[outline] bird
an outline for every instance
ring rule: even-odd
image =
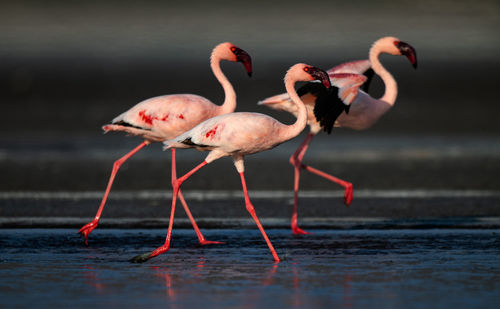
[[[202,151],[209,151],[204,161],[191,170],[183,176],[175,180],[173,192],[171,214],[165,243],[153,251],[134,257],[131,262],[144,262],[167,251],[170,245],[177,195],[182,183],[203,167],[217,159],[231,155],[236,169],[240,176],[246,209],[254,220],[270,250],[275,262],[280,262],[279,257],[257,216],[255,209],[249,198],[244,172],[244,156],[268,150],[295,137],[305,128],[307,120],[307,110],[295,91],[294,86],[296,82],[316,80],[320,81],[324,87],[329,88],[331,84],[339,85],[352,74],[343,74],[341,78],[335,78],[330,79],[325,71],[303,63],[299,63],[292,66],[287,72],[284,79],[285,87],[293,103],[297,105],[297,119],[293,124],[287,125],[265,114],[245,112],[232,113],[214,117],[203,122],[192,129],[171,140],[164,141],[164,149],[179,148],[192,148]]]
[[[350,90],[357,91],[357,97],[349,102],[339,100],[333,91],[327,92],[313,83],[307,84],[297,91],[299,95],[305,104],[308,111],[308,124],[310,129],[305,139],[294,153],[289,160],[294,169],[294,205],[291,222],[291,229],[293,234],[309,234],[298,226],[297,213],[300,171],[303,169],[340,185],[345,188],[344,197],[344,202],[347,207],[351,204],[353,197],[353,187],[351,183],[302,163],[306,152],[313,137],[322,130],[330,134],[333,127],[350,128],[356,130],[364,130],[369,128],[394,105],[398,93],[397,84],[393,76],[384,68],[379,59],[380,54],[402,55],[406,56],[415,69],[417,65],[417,58],[415,49],[409,44],[395,37],[387,36],[375,41],[369,51],[369,59],[347,62],[334,67],[327,71],[330,76],[341,73],[361,74],[365,73],[366,78],[361,87],[351,87]],[[283,110],[296,115],[296,108],[291,102],[289,95],[285,93],[266,98],[257,103],[278,110]],[[385,94],[377,100],[365,92],[374,73],[381,77],[385,87]],[[358,82],[362,82],[361,77]]]
[[[88,245],[88,236],[97,226],[116,174],[122,164],[144,147],[154,142],[160,142],[171,139],[192,128],[203,121],[212,117],[233,112],[236,106],[236,94],[233,87],[220,68],[220,60],[242,63],[248,75],[252,76],[252,63],[250,55],[244,50],[229,42],[224,42],[214,47],[210,59],[210,65],[214,75],[224,89],[225,99],[222,105],[216,105],[206,98],[192,94],[178,94],[158,96],[144,100],[113,119],[111,123],[103,126],[104,132],[119,131],[125,132],[129,135],[143,137],[144,141],[125,155],[114,162],[112,170],[105,193],[94,219],[82,227],[78,232],[85,237],[85,244]],[[206,240],[197,225],[180,191],[179,197],[184,208],[202,245],[213,244],[219,244],[220,242]],[[174,148],[171,152],[172,160],[172,183],[176,178],[176,154]]]

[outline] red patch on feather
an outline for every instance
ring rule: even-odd
[[[146,111],[144,110],[141,111],[140,110],[138,114],[140,118],[141,116],[141,120],[147,124],[152,125],[154,119],[155,120],[167,121],[169,117],[169,114],[167,114],[161,118],[150,116],[152,115],[146,115]]]
[[[207,137],[205,138],[214,138],[212,137],[216,134],[217,128],[219,126],[215,126],[212,130],[208,131],[205,136]]]
[[[151,125],[152,125],[153,118],[151,116],[147,115],[146,115],[144,110],[140,111],[138,115],[141,117],[142,121],[143,121],[148,124]]]

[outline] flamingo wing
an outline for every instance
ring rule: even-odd
[[[371,68],[371,64],[369,60],[358,60],[356,61],[343,63],[332,68],[327,71],[330,77],[335,74],[341,73],[364,74],[368,78],[362,88],[364,91],[368,91],[368,86],[374,73]],[[288,93],[284,93],[266,98],[258,102],[258,105],[264,105],[277,110],[283,110],[288,112],[294,114],[296,108],[289,97]],[[308,93],[317,96],[318,92],[322,92],[324,89],[317,81],[308,83],[297,90],[297,94],[302,97],[304,95]]]
[[[367,78],[366,82],[363,85],[361,89],[366,92],[368,92],[369,86],[374,75],[374,71],[371,67],[371,62],[367,59],[363,60],[359,60],[350,62],[343,63],[332,68],[326,72],[330,75],[338,73],[345,73],[362,74],[366,76]]]
[[[330,134],[334,124],[339,115],[344,111],[348,114],[350,105],[357,96],[361,85],[366,82],[367,77],[361,74],[343,73],[330,74],[330,80],[333,86],[329,89],[320,89],[317,85],[307,87],[314,87],[316,92],[316,99],[314,107],[314,114],[324,131]]]
[[[375,74],[374,70],[371,68],[364,72],[364,76],[368,77],[367,78],[366,82],[362,85],[361,89],[366,92],[368,93],[370,84],[373,79],[374,74]]]
[[[206,120],[200,123],[191,129],[172,139],[164,141],[164,150],[171,148],[195,148],[201,151],[211,150],[220,145],[213,142],[217,140],[224,125],[224,120],[227,116],[233,114],[224,114]]]
[[[205,98],[196,95],[184,94],[179,94],[175,95],[168,95],[151,98],[141,102],[112,120],[111,124],[106,125],[103,127],[105,131],[124,131],[130,134],[142,136],[158,141],[174,137],[190,129],[198,123],[213,116],[215,112],[215,105]]]
[[[152,131],[154,129],[153,122],[161,117],[156,111],[161,104],[158,105],[159,97],[155,97],[141,102],[131,108],[113,119],[110,124],[107,124],[102,127],[105,132],[114,131],[121,131],[136,136],[140,136],[153,141],[159,141],[163,140],[161,135]]]
[[[343,63],[332,68],[327,71],[328,75],[339,73],[345,73],[362,74],[364,73],[371,68],[371,62],[367,59],[363,60],[359,60],[350,62]]]
[[[329,75],[332,86],[330,89],[326,89],[320,82],[314,81],[305,84],[297,90],[297,94],[303,99],[305,104],[314,105],[314,114],[316,119],[326,132],[330,134],[336,119],[344,111],[349,112],[350,105],[356,97],[361,86],[367,82],[368,78],[360,73],[330,73]],[[295,107],[287,93],[285,93],[267,98],[259,102],[259,105],[266,105],[274,109],[287,111],[296,115]],[[359,61],[366,67],[367,61]],[[311,99],[305,99],[308,95]]]
[[[330,77],[333,75],[340,73],[363,74],[367,77],[361,89],[366,92],[368,91],[368,87],[374,75],[374,71],[372,70],[370,61],[367,59],[343,63],[332,68],[327,71]],[[284,110],[293,113],[292,109],[295,107],[287,93],[272,96],[264,99],[258,102],[258,105],[265,105],[271,108],[279,110]],[[302,87],[297,90],[298,95],[302,96],[308,93],[315,95],[323,89],[317,82],[311,82]]]
[[[272,103],[280,103],[284,101],[291,101],[290,97],[289,97],[288,93],[283,93],[278,95],[277,95],[266,98],[258,102],[258,105],[262,105]]]

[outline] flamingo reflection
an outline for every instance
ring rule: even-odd
[[[101,283],[97,273],[96,269],[91,266],[86,264],[82,268],[86,284],[89,286],[93,287],[97,293],[102,294],[104,291],[104,285]]]
[[[156,276],[164,280],[165,288],[165,295],[172,301],[176,300],[175,299],[176,294],[172,284],[172,279],[167,269],[161,269],[161,268],[157,266],[155,266],[151,267],[155,270]]]

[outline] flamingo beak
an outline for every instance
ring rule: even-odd
[[[311,67],[309,73],[315,80],[319,80],[323,85],[325,87],[328,89],[331,87],[331,84],[329,76],[326,72],[320,69],[315,67]]]
[[[233,52],[236,56],[237,61],[242,63],[244,67],[247,72],[248,76],[252,77],[252,63],[250,55],[248,53],[241,49],[236,47],[234,51]]]
[[[401,54],[406,56],[412,65],[416,70],[417,67],[417,58],[415,49],[409,44],[404,42],[399,41],[396,45],[399,50],[401,53]]]

